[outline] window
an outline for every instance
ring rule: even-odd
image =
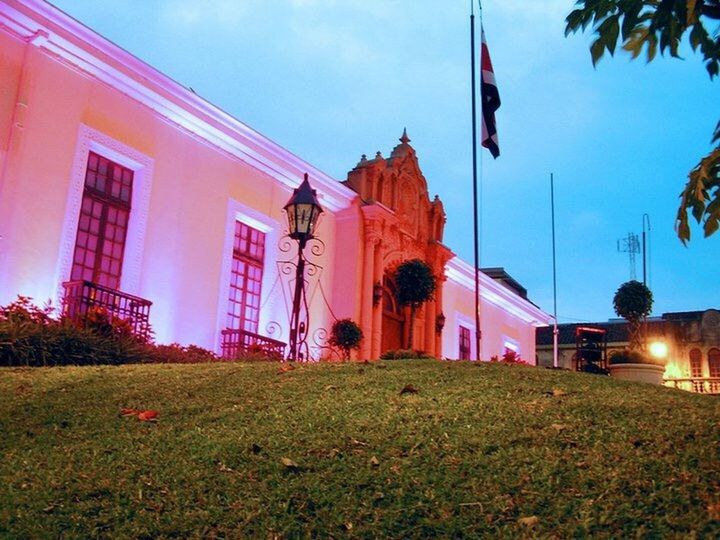
[[[227,329],[239,329],[254,333],[258,333],[258,328],[262,280],[264,260],[265,234],[240,221],[236,221],[235,228],[228,309],[226,325]]]
[[[463,326],[459,326],[459,360],[470,360],[471,352],[470,329]]]
[[[89,154],[71,272],[71,280],[85,280],[114,289],[119,289],[132,195],[133,171],[91,151]]]
[[[716,348],[711,348],[708,353],[709,377],[714,378],[720,378],[720,349]]]
[[[702,354],[700,349],[694,348],[689,352],[690,360],[690,373],[691,377],[695,378],[702,377]]]

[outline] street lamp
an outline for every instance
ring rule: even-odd
[[[299,356],[302,361],[302,354],[298,349],[306,339],[308,321],[308,308],[305,293],[305,283],[304,279],[305,267],[305,259],[303,255],[303,251],[308,241],[313,238],[319,216],[323,211],[317,199],[316,191],[310,187],[307,172],[303,181],[299,187],[293,191],[293,195],[284,207],[287,216],[290,234],[290,238],[298,241],[298,259],[296,267],[296,280],[290,324],[290,338],[288,359],[295,361]],[[301,317],[301,311],[304,307],[304,317]]]

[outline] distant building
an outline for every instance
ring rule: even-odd
[[[668,358],[665,375],[666,385],[701,393],[720,394],[720,312],[716,308],[703,311],[665,313],[661,316],[648,318],[646,328],[647,342],[651,353]],[[606,322],[562,324],[558,326],[559,358],[560,368],[575,369],[574,358],[576,351],[576,336],[579,328],[590,327],[604,330],[607,343],[608,357],[614,352],[628,346],[628,325],[624,319],[614,319]],[[544,327],[537,330],[537,344],[538,366],[553,366],[553,327]]]
[[[356,320],[364,332],[360,358],[376,359],[385,350],[408,346],[442,358],[475,358],[474,267],[458,258],[444,242],[445,211],[438,197],[431,198],[415,152],[405,132],[387,157],[362,158],[342,182],[328,175],[42,0],[0,0],[0,306],[11,302],[19,294],[63,304],[67,313],[82,313],[92,303],[143,326],[150,323],[159,342],[193,343],[219,352],[229,343],[283,348],[289,337],[288,294],[294,275],[287,270],[293,243],[283,241],[288,229],[283,208],[307,172],[324,210],[317,233],[324,245],[306,251],[319,267],[308,279],[309,353],[315,359],[326,353],[324,337],[336,317]],[[548,323],[549,316],[529,301],[524,289],[498,269],[481,276],[482,359],[513,349],[532,362],[535,357],[535,328]],[[409,344],[409,308],[397,304],[392,272],[402,261],[418,257],[430,266],[439,283],[435,298],[420,308],[414,320],[414,342]]]

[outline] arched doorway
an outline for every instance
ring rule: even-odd
[[[391,279],[386,276],[383,281],[382,314],[382,330],[381,353],[390,350],[394,350],[403,348],[405,320],[404,311],[402,307],[398,304],[395,284]]]

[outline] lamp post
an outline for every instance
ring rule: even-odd
[[[288,359],[294,361],[302,359],[302,354],[299,350],[307,335],[308,319],[308,309],[305,291],[305,260],[303,251],[308,241],[313,238],[319,216],[323,211],[317,199],[316,191],[310,186],[306,172],[303,181],[299,187],[293,191],[293,195],[284,207],[287,216],[290,234],[290,238],[298,241],[298,258],[296,266],[296,278],[290,322],[289,347]],[[304,309],[304,317],[300,311]]]

